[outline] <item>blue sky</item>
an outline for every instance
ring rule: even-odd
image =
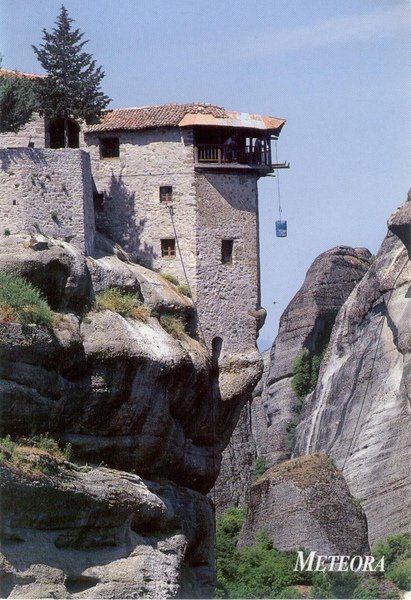
[[[69,14],[90,41],[87,48],[105,68],[104,91],[113,99],[112,107],[135,106],[173,102],[204,101],[243,111],[284,117],[288,120],[278,143],[279,161],[290,161],[291,169],[280,173],[281,198],[289,232],[287,239],[275,238],[275,221],[277,217],[277,181],[273,178],[260,179],[262,303],[268,310],[267,322],[260,336],[262,347],[266,347],[276,334],[279,316],[300,286],[312,261],[320,252],[340,244],[365,247],[376,252],[385,234],[387,217],[405,198],[410,182],[408,175],[411,155],[410,106],[410,55],[409,50],[410,2],[406,0],[210,0],[64,0]],[[53,26],[61,4],[60,0],[0,0],[1,46],[4,66],[32,72],[41,72],[30,45],[41,43],[41,30]]]

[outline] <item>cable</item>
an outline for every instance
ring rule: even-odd
[[[279,217],[280,222],[282,219],[282,209],[281,202],[280,181],[280,175],[278,167],[276,170],[277,176],[277,185],[278,199]],[[277,166],[279,164],[278,159],[278,148],[277,141],[275,141],[275,146],[276,162]]]
[[[382,335],[383,327],[387,318],[387,310],[383,318],[380,325],[377,339],[377,343],[374,354],[371,368],[366,387],[360,407],[353,434],[341,470],[342,472],[344,469],[352,448],[355,437],[358,427],[367,395],[371,380],[371,377],[374,369],[375,363],[381,340]],[[405,262],[398,274],[394,282],[389,296],[386,303],[386,309],[387,309],[393,293],[395,289],[395,285],[403,271],[409,260],[407,257]]]

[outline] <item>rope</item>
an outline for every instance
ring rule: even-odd
[[[358,427],[367,395],[371,380],[371,377],[374,369],[375,363],[381,340],[382,335],[383,327],[387,318],[387,310],[380,324],[378,333],[377,342],[373,358],[370,372],[360,407],[353,434],[342,466],[341,471],[343,471],[351,451]],[[408,256],[405,262],[398,274],[394,282],[390,293],[386,303],[386,309],[387,309],[393,293],[395,289],[395,286],[399,278],[408,262]]]
[[[276,169],[277,179],[277,187],[278,199],[279,217],[280,222],[282,219],[282,207],[281,202],[280,181],[280,176],[279,169]],[[278,159],[278,148],[277,141],[275,141],[276,164],[279,164]]]

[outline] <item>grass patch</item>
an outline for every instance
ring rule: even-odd
[[[177,286],[177,291],[178,289],[179,293],[190,298],[191,298],[191,294],[189,289],[187,285],[181,284]]]
[[[18,322],[22,324],[36,324],[50,326],[53,314],[46,301],[38,290],[29,282],[21,276],[15,273],[8,273],[0,272],[0,319],[7,322]]]
[[[150,309],[139,300],[133,294],[121,291],[117,288],[108,288],[97,294],[94,303],[94,308],[97,310],[109,310],[117,313],[125,317],[131,317],[146,322],[148,319],[151,313]]]
[[[13,441],[9,435],[0,439],[0,462],[7,462],[26,472],[34,473],[39,472],[47,474],[50,472],[50,458],[59,461],[69,461],[71,456],[71,445],[67,444],[62,447],[60,447],[57,441],[47,433],[27,438],[23,437]]]
[[[178,278],[173,275],[165,273],[161,273],[161,276],[174,286],[175,286],[177,290],[179,293],[188,297],[191,297],[190,291],[188,286],[184,284],[180,284]]]
[[[174,338],[179,339],[183,338],[186,334],[185,325],[181,318],[177,317],[173,315],[165,314],[167,315],[161,315],[159,320],[161,325],[166,332]]]
[[[169,282],[176,286],[180,285],[179,284],[179,280],[174,276],[170,274],[165,273],[161,273],[161,276]]]

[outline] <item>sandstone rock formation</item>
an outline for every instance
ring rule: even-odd
[[[0,468],[2,527],[1,531],[2,555],[0,566],[0,593],[2,598],[118,598],[211,597],[213,590],[213,512],[211,504],[202,494],[169,483],[148,482],[133,474],[101,468],[79,468],[66,462],[60,464],[47,457],[47,475],[40,472],[25,472],[6,461]]]
[[[302,421],[297,429],[295,455],[317,452],[326,452],[343,472],[353,495],[362,501],[368,521],[370,543],[388,534],[411,531],[411,490],[410,468],[411,448],[410,425],[411,337],[411,303],[410,299],[411,267],[409,257],[410,201],[390,218],[390,231],[384,241],[372,266],[345,303],[337,318],[327,352],[322,364],[316,389],[305,401]]]
[[[196,332],[196,319],[193,303],[159,274],[130,262],[127,254],[97,235],[98,250],[94,257],[86,257],[67,243],[38,235],[4,236],[0,241],[0,270],[19,272],[41,289],[56,313],[51,327],[0,321],[0,434],[15,437],[48,433],[73,447],[75,459],[94,465],[87,477],[78,473],[74,479],[61,474],[47,482],[21,481],[21,474],[6,474],[3,482],[14,489],[18,501],[6,505],[4,525],[23,528],[25,544],[19,542],[20,562],[14,559],[16,547],[5,549],[5,574],[10,573],[11,596],[37,597],[51,595],[89,597],[85,586],[93,587],[93,597],[138,597],[144,586],[149,597],[209,596],[213,573],[209,539],[213,528],[209,502],[203,495],[213,487],[219,469],[221,454],[234,428],[242,406],[261,375],[261,361],[257,351],[229,356],[217,366]],[[93,502],[113,510],[113,528],[118,527],[122,550],[110,555],[93,546],[91,562],[82,562],[81,574],[54,559],[56,535],[44,536],[36,530],[35,512],[41,509],[35,497],[44,484],[46,490],[40,494],[47,504],[38,523],[49,514],[52,530],[58,529],[61,517],[52,518],[58,488],[68,499],[81,496],[85,517],[80,523],[70,511],[61,528],[79,530],[71,534],[66,531],[61,539],[95,539],[100,520]],[[157,540],[128,539],[142,532],[127,533],[133,520],[138,519],[131,508],[125,514],[113,498],[98,497],[103,486],[127,488],[129,505],[137,492],[122,480],[137,482],[136,476],[96,471],[94,467],[103,462],[112,469],[137,473],[171,515],[177,515],[172,526],[164,520]],[[140,320],[107,310],[94,310],[92,304],[95,294],[109,286],[135,294],[151,313]],[[164,314],[179,318],[188,332],[174,338],[161,324]],[[200,529],[208,549],[195,549]],[[92,486],[84,490],[88,477],[96,477],[98,492]],[[131,583],[139,567],[146,581]],[[38,562],[31,567],[23,559],[32,554]],[[35,552],[36,538],[46,545]],[[115,521],[117,507],[125,519]],[[143,506],[148,493],[137,500]],[[27,510],[32,495],[33,510]],[[153,580],[160,577],[157,590]],[[152,510],[148,506],[136,512]],[[119,582],[117,568],[122,572]]]
[[[253,404],[244,408],[230,443],[224,452],[220,475],[216,485],[216,504],[219,511],[229,506],[245,504],[252,479],[256,456],[263,457],[268,466],[291,457],[292,443],[287,428],[296,418],[297,399],[291,387],[292,361],[304,349],[313,354],[320,353],[327,344],[336,315],[353,288],[364,275],[370,264],[370,254],[368,250],[339,246],[321,254],[309,268],[303,285],[287,307],[280,320],[279,331],[270,353],[265,354],[265,369],[264,374],[253,394]]]
[[[344,479],[341,474],[325,455],[317,454],[286,461],[271,468],[252,486],[246,519],[240,535],[239,545],[247,545],[254,542],[256,534],[260,529],[266,531],[276,548],[286,550],[296,549],[302,547],[324,555],[363,555],[368,549],[366,519],[360,506],[351,495]]]

